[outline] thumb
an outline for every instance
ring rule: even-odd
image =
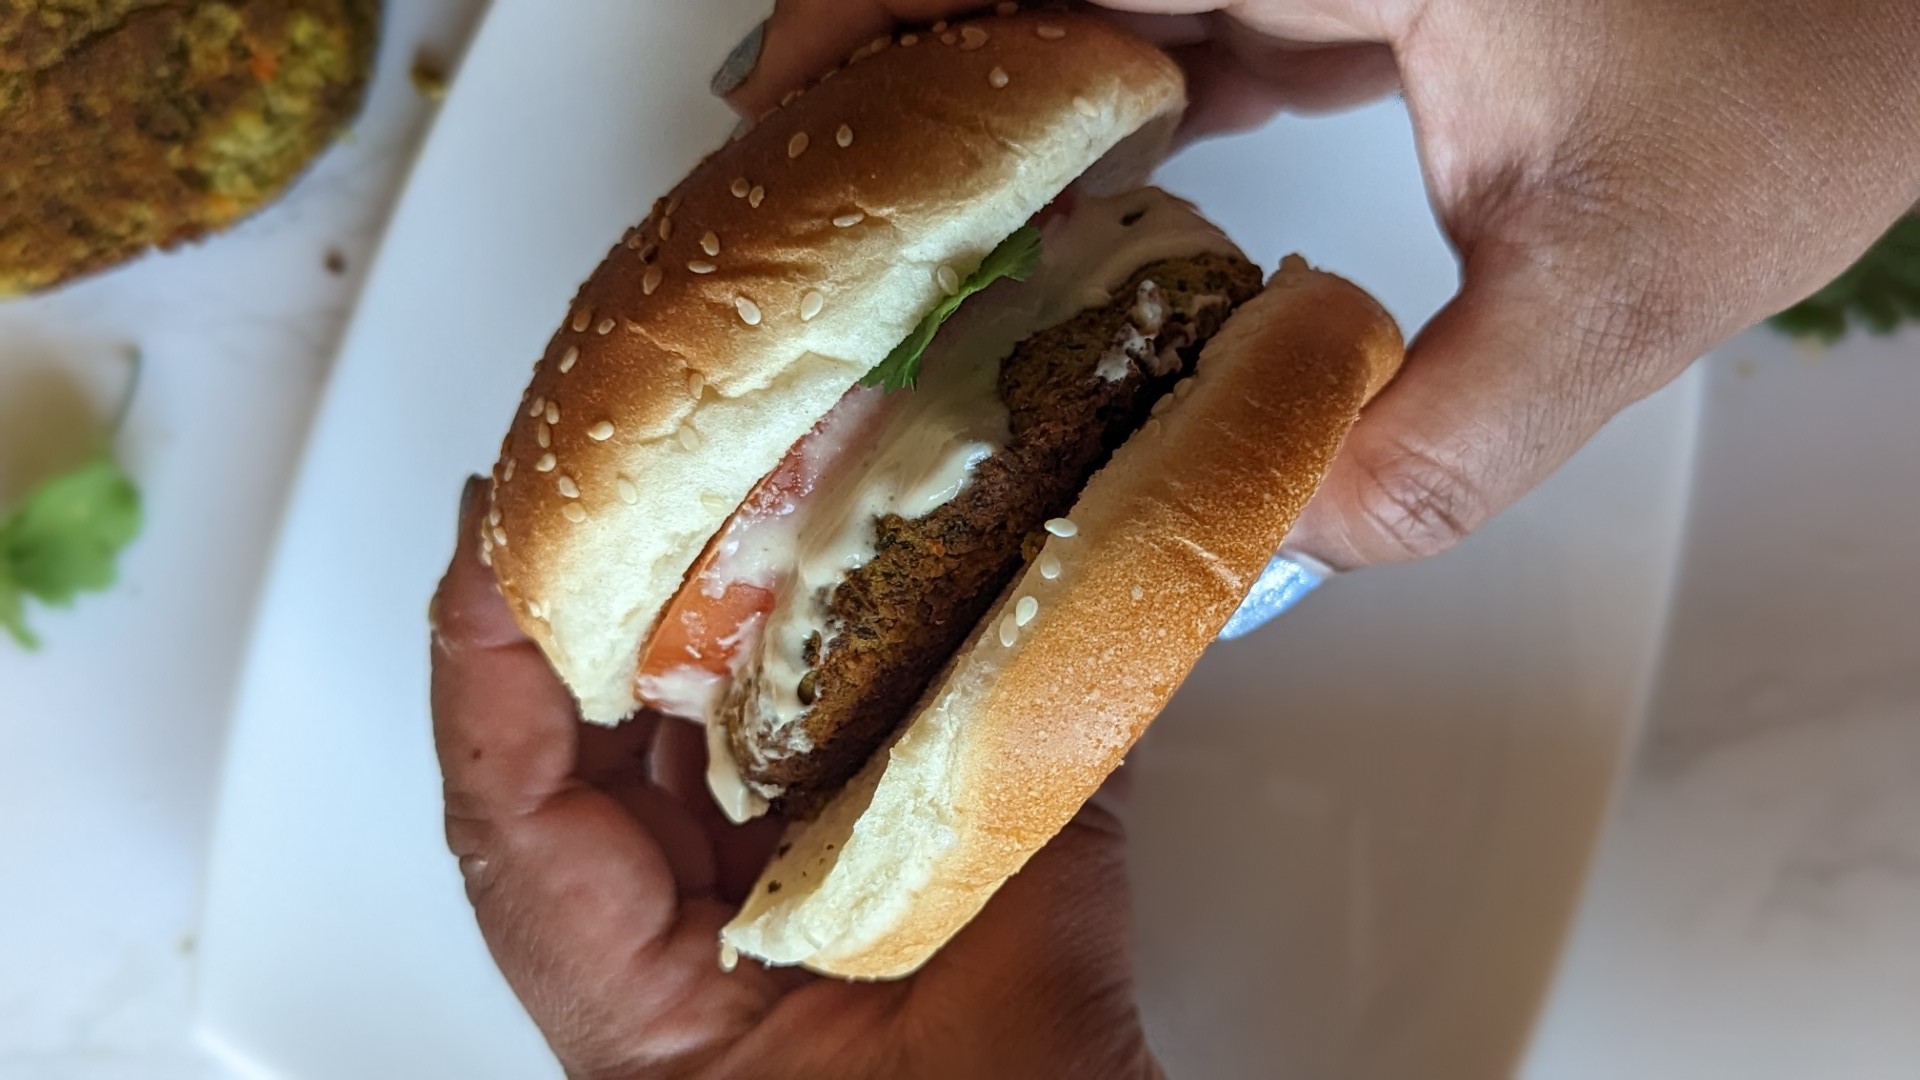
[[[1401,375],[1366,411],[1288,543],[1340,570],[1424,558],[1447,550],[1540,483],[1592,437],[1615,414],[1669,382],[1711,343],[1683,320],[1676,305],[1651,288],[1626,285],[1580,291],[1543,262],[1515,255],[1487,255],[1469,261],[1462,291],[1428,326],[1411,348]]]

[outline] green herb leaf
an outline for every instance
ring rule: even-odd
[[[1002,279],[1028,281],[1041,262],[1041,233],[1034,226],[1023,226],[992,251],[975,272],[962,283],[956,294],[943,299],[889,355],[885,360],[870,371],[862,381],[864,386],[883,386],[888,392],[910,388],[916,383],[922,356],[942,326],[969,298]]]
[[[1860,323],[1881,334],[1891,333],[1903,323],[1920,321],[1920,214],[1903,218],[1850,269],[1810,298],[1769,320],[1776,329],[1796,336],[1816,338],[1831,343],[1843,337],[1851,325]]]
[[[0,626],[22,647],[31,650],[38,648],[39,642],[25,624],[22,596],[8,575],[4,565],[0,565]]]
[[[0,527],[0,621],[20,643],[33,648],[34,641],[24,624],[22,595],[31,596],[49,605],[66,606],[81,592],[103,590],[115,582],[117,556],[141,529],[142,515],[138,490],[116,463],[102,458],[49,481],[28,497]]]

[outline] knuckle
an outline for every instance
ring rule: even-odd
[[[1362,470],[1361,511],[1367,524],[1385,547],[1386,562],[1431,558],[1453,547],[1488,518],[1492,506],[1482,487],[1452,458],[1402,443],[1389,453],[1358,463]]]

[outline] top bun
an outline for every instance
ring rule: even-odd
[[[839,399],[898,344],[943,295],[937,280],[943,267],[964,278],[1003,240],[1132,134],[1164,134],[1185,104],[1182,76],[1165,54],[1105,22],[1061,12],[987,18],[875,42],[705,161],[617,246],[583,287],[536,369],[494,470],[492,504],[481,541],[518,623],[544,650],[592,722],[616,723],[636,710],[635,673],[638,650],[702,550],[754,487]]]

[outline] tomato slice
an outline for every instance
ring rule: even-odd
[[[673,684],[667,676],[693,671],[724,678],[732,674],[735,658],[755,644],[758,628],[774,610],[782,581],[726,580],[718,577],[715,564],[725,547],[764,521],[794,514],[829,470],[844,471],[866,442],[880,431],[906,395],[894,397],[872,388],[856,387],[847,393],[750,493],[694,565],[643,650],[638,672],[641,701],[654,708],[673,713],[675,705],[649,696],[646,687]],[[1077,194],[1069,188],[1032,218],[1038,228],[1074,212]]]
[[[780,581],[718,580],[715,564],[727,543],[762,522],[795,513],[829,467],[858,446],[861,437],[885,416],[884,394],[857,386],[786,454],[776,469],[758,484],[719,532],[693,567],[644,648],[638,673],[641,700],[651,707],[672,713],[673,703],[655,699],[646,692],[647,686],[672,685],[663,678],[689,669],[723,677],[730,675],[735,657],[754,644],[755,620],[762,622],[775,609]]]

